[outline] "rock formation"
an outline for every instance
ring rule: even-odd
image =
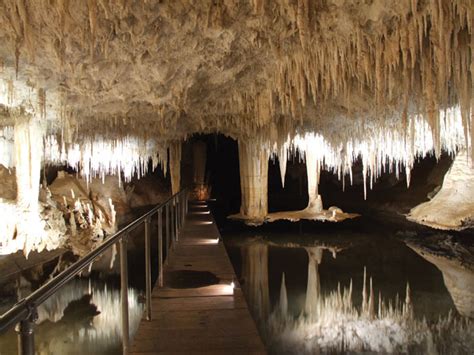
[[[37,223],[38,210],[34,202],[39,190],[39,171],[41,164],[70,165],[87,181],[115,174],[127,182],[146,173],[149,167],[167,169],[169,148],[173,192],[178,191],[180,184],[180,154],[182,141],[194,133],[221,133],[239,140],[243,196],[240,217],[252,223],[260,223],[267,218],[266,166],[271,155],[278,155],[283,180],[287,157],[302,146],[310,165],[315,154],[318,168],[330,170],[344,181],[356,159],[362,159],[365,185],[370,187],[384,169],[398,173],[405,168],[408,185],[414,160],[429,153],[439,157],[443,149],[453,154],[464,148],[472,162],[474,155],[473,73],[474,69],[474,3],[470,0],[424,1],[404,0],[387,3],[383,0],[281,0],[125,1],[99,0],[81,1],[5,0],[0,3],[0,162],[6,169],[15,167],[19,185],[16,202],[2,202],[0,208],[22,220],[27,214]],[[321,206],[312,173],[309,211],[318,217]],[[29,250],[42,237],[30,235],[23,243]],[[333,209],[328,217],[339,220],[339,210]]]
[[[407,216],[408,219],[434,228],[448,230],[459,230],[467,228],[472,228],[474,225],[474,218],[473,214],[474,208],[474,166],[471,165],[465,150],[457,155],[450,169],[445,176],[442,186],[432,199],[413,208]]]

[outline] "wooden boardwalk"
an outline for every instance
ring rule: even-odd
[[[232,288],[231,283],[237,283],[235,274],[213,219],[206,205],[190,203],[190,209],[184,226],[180,233],[179,240],[164,269],[164,287],[155,286],[152,296],[152,321],[143,319],[133,339],[131,354],[150,353],[188,354],[192,353],[211,354],[266,354],[265,350],[240,288]]]

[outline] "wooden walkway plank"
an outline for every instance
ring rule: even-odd
[[[265,354],[266,352],[242,292],[240,288],[232,288],[231,283],[236,281],[235,273],[227,254],[212,216],[206,206],[190,204],[190,210],[179,236],[179,241],[171,253],[167,264],[164,268],[164,287],[155,286],[152,296],[152,321],[143,319],[133,339],[131,354]]]

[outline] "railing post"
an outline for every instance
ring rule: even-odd
[[[35,322],[38,318],[36,308],[31,308],[30,313],[27,318],[18,323],[16,330],[18,334],[18,355],[34,355],[35,353],[34,328]]]
[[[166,263],[168,263],[169,259],[169,253],[171,245],[169,244],[171,243],[170,238],[170,227],[169,218],[170,214],[169,207],[169,203],[167,203],[165,207],[165,214],[166,234]]]
[[[183,195],[182,193],[178,196],[179,206],[178,204],[179,212],[179,217],[180,217],[178,221],[179,229],[180,230],[181,230],[183,218],[183,201],[182,197]]]
[[[158,278],[159,286],[162,287],[163,285],[163,247],[162,226],[163,228],[162,221],[162,216],[163,210],[160,208],[158,211],[158,261],[159,271]]]
[[[121,307],[122,329],[122,346],[123,354],[128,354],[129,348],[129,323],[128,300],[128,268],[127,251],[128,233],[120,239],[120,261],[121,283]]]
[[[177,243],[179,239],[179,220],[180,216],[179,209],[179,196],[176,196],[175,199],[175,238]]]
[[[145,221],[145,266],[146,288],[146,319],[151,321],[151,294],[152,290],[151,263],[151,241],[150,237],[151,233],[151,221],[149,216]]]
[[[185,199],[185,209],[186,215],[189,211],[188,200],[188,195],[186,192]]]
[[[170,211],[170,227],[171,237],[172,247],[174,251],[175,245],[175,230],[174,221],[175,217],[174,202],[174,196],[170,201],[170,206],[171,204]]]
[[[179,196],[177,196],[176,201],[176,208],[177,212],[176,221],[176,227],[177,241],[179,238],[179,232],[180,230],[179,221],[181,217],[180,214],[180,205]]]
[[[184,226],[186,215],[186,190],[185,190],[182,195],[182,209],[183,213],[182,218],[182,226]]]

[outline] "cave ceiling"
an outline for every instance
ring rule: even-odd
[[[424,115],[435,137],[439,134],[439,111],[457,105],[463,114],[463,121],[468,131],[472,101],[474,3],[470,0],[404,0],[396,1],[374,0],[206,0],[141,1],[83,0],[3,0],[0,4],[0,56],[2,73],[4,104],[26,107],[45,118],[51,131],[71,126],[84,135],[101,133],[105,135],[135,134],[141,136],[180,138],[195,132],[220,132],[233,136],[253,136],[258,130],[277,137],[296,130],[312,130],[324,132],[329,140],[340,140],[349,134],[367,134],[367,129],[380,126],[404,128],[410,115]]]

